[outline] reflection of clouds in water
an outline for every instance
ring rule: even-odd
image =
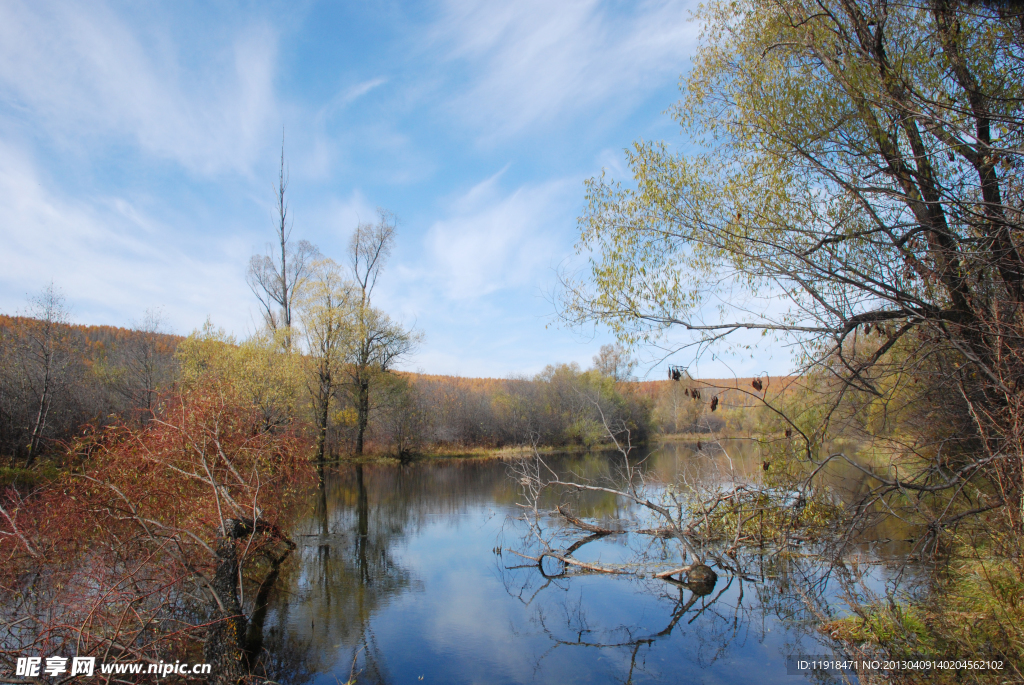
[[[494,674],[501,673],[503,681],[524,682],[531,680],[532,668],[518,649],[495,649],[495,645],[506,645],[509,641],[509,628],[518,613],[515,607],[509,605],[502,587],[491,577],[481,577],[476,568],[438,576],[431,582],[431,593],[417,600],[416,615],[423,618],[423,627],[430,650],[459,664],[460,679],[466,682],[494,682]],[[467,626],[473,626],[471,631],[466,630]],[[452,566],[458,567],[458,560]]]
[[[508,587],[511,596],[531,599],[534,621],[552,646],[542,657],[546,663],[557,652],[574,654],[575,664],[603,662],[613,682],[750,682],[755,675],[757,682],[792,682],[784,667],[784,655],[796,653],[832,653],[833,645],[815,629],[816,623],[799,591],[813,586],[824,569],[806,559],[783,569],[777,566],[762,570],[756,583],[735,577],[724,578],[709,596],[698,596],[685,589],[655,580],[639,581],[603,576],[579,576],[548,584],[533,568],[509,572]]]
[[[826,585],[824,567],[815,559],[785,559],[741,550],[739,562],[750,581],[720,571],[713,593],[700,597],[663,581],[586,575],[547,582],[534,567],[505,569],[523,562],[506,552],[500,558],[493,553],[494,546],[514,544],[519,531],[504,518],[515,511],[516,487],[507,477],[507,464],[495,461],[452,461],[401,466],[364,465],[361,489],[356,469],[344,468],[327,475],[326,508],[318,501],[292,530],[302,544],[284,573],[268,627],[267,645],[283,682],[347,680],[355,654],[361,682],[450,682],[623,682],[632,675],[634,683],[696,680],[710,683],[791,682],[783,664],[786,653],[830,653],[828,639],[819,635],[801,593],[820,598],[823,606],[837,598],[839,573]],[[597,479],[615,479],[615,461],[607,454],[552,457],[547,459],[556,470]],[[689,445],[665,445],[643,465],[649,476],[667,477],[694,463]],[[650,540],[633,535],[609,537],[586,545],[579,553],[606,559],[642,552]],[[580,501],[594,519],[609,520],[629,513],[613,496],[587,496]],[[759,456],[741,445],[730,452],[737,470],[748,468],[756,475]]]

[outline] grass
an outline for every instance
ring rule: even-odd
[[[425,461],[455,459],[511,459],[532,454],[532,448],[524,445],[514,445],[499,447],[492,447],[452,445],[448,446],[436,446],[410,453],[405,459],[412,461]],[[346,463],[392,463],[402,460],[391,451],[369,451],[358,457],[354,455],[341,456],[332,461]],[[595,450],[608,449],[609,445],[588,446],[578,445],[564,445],[562,446],[538,446],[537,451],[542,454],[554,454],[587,453]]]
[[[59,477],[61,471],[55,465],[48,463],[42,463],[32,468],[9,466],[0,466],[0,489],[10,486],[21,489],[31,489],[43,483],[52,481]]]
[[[823,625],[822,630],[851,645],[876,645],[884,649],[890,658],[901,659],[1003,661],[1003,670],[954,669],[925,672],[903,672],[894,677],[894,682],[959,684],[968,683],[1000,684],[1024,682],[1024,570],[1016,560],[994,557],[958,560],[937,580],[935,590],[919,601],[889,602],[860,608],[858,614]]]

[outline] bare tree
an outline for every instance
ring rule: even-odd
[[[352,350],[348,369],[357,411],[357,432],[355,454],[362,454],[366,429],[370,411],[370,386],[376,376],[389,370],[395,362],[413,350],[419,339],[418,334],[406,330],[372,305],[372,293],[378,278],[393,248],[397,222],[395,215],[383,209],[379,209],[376,223],[359,223],[351,239],[349,249],[350,269],[361,299],[356,313],[358,330],[356,343]]]
[[[601,347],[598,355],[593,356],[594,368],[603,375],[613,378],[617,381],[626,381],[633,378],[632,374],[638,363],[629,355],[629,350],[620,344],[606,344]]]
[[[20,338],[22,371],[21,380],[33,405],[27,450],[26,466],[31,465],[38,455],[54,401],[68,385],[68,371],[75,360],[68,328],[69,318],[63,294],[51,283],[41,294],[31,299],[28,313],[31,318],[29,324],[22,329]]]
[[[350,267],[353,278],[361,290],[362,297],[361,306],[365,308],[370,306],[372,293],[378,277],[393,249],[398,220],[393,213],[381,208],[376,223],[361,222],[357,226],[350,241],[349,251]]]
[[[277,215],[275,223],[276,243],[265,255],[252,255],[247,273],[247,282],[263,308],[263,317],[268,328],[275,331],[283,327],[286,331],[285,342],[290,348],[291,342],[290,330],[293,320],[293,309],[299,292],[309,273],[312,263],[319,255],[318,249],[310,242],[302,240],[295,245],[290,243],[293,224],[289,218],[286,197],[288,182],[284,159],[284,148],[282,143],[281,162],[278,182],[275,192]]]
[[[129,409],[142,411],[143,421],[153,409],[158,388],[168,385],[173,377],[173,348],[165,339],[159,310],[148,309],[141,323],[135,324],[134,329],[117,350],[119,364],[110,374],[109,386],[129,403]]]

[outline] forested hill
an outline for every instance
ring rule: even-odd
[[[37,455],[56,450],[85,425],[143,421],[152,414],[160,394],[177,391],[195,379],[197,370],[215,373],[250,397],[267,417],[267,425],[303,425],[310,413],[304,357],[287,355],[271,338],[258,337],[239,343],[221,332],[201,331],[194,338],[108,326],[90,326],[0,315],[0,456],[17,463],[31,463]],[[651,435],[746,429],[766,392],[775,393],[791,384],[793,378],[692,379],[685,375],[678,381],[617,380],[606,370],[585,370],[574,364],[556,364],[531,377],[477,378],[405,372],[383,374],[390,381],[374,383],[366,441],[371,452],[403,453],[467,447],[498,447],[536,440],[545,445],[596,445],[608,438],[595,403],[600,402],[609,420],[631,428],[631,439],[642,440]],[[326,438],[331,455],[342,456],[352,447],[355,385],[342,382],[334,391]],[[347,365],[337,369],[344,378]]]
[[[717,378],[694,379],[686,376],[678,381],[660,380],[638,381],[634,383],[637,392],[653,400],[674,389],[696,391],[700,397],[709,399],[718,395],[721,402],[737,406],[752,406],[759,405],[766,392],[772,393],[789,391],[793,383],[801,378],[800,376],[781,376],[773,377],[762,375],[757,377]],[[759,384],[759,389],[755,384],[756,380]]]
[[[152,409],[158,391],[173,384],[176,375],[175,350],[183,337],[152,331],[141,331],[109,326],[90,326],[20,317],[0,316],[0,455],[29,463],[86,424],[98,425],[114,420],[128,420]]]
[[[183,336],[160,332],[144,331],[121,327],[100,325],[66,324],[54,324],[67,331],[69,336],[76,338],[87,345],[86,349],[92,352],[92,355],[104,355],[119,348],[123,349],[126,344],[143,339],[147,340],[158,353],[173,357],[174,351]],[[44,323],[27,317],[0,315],[0,335],[6,336],[26,328],[34,322],[38,325]]]

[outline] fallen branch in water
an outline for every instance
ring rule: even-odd
[[[510,548],[504,550],[523,558],[536,562],[540,566],[544,557],[550,557],[566,564],[601,573],[631,575],[632,572],[624,570],[605,567],[580,561],[571,557],[548,551],[542,553],[537,557],[527,555]]]
[[[668,578],[674,575],[687,573],[694,567],[693,563],[682,567],[658,573],[654,574],[653,578],[663,579]]]
[[[583,530],[600,535],[608,535],[617,534],[623,532],[597,526],[585,522],[573,516],[565,511],[562,505],[556,508],[560,515],[570,523]]]

